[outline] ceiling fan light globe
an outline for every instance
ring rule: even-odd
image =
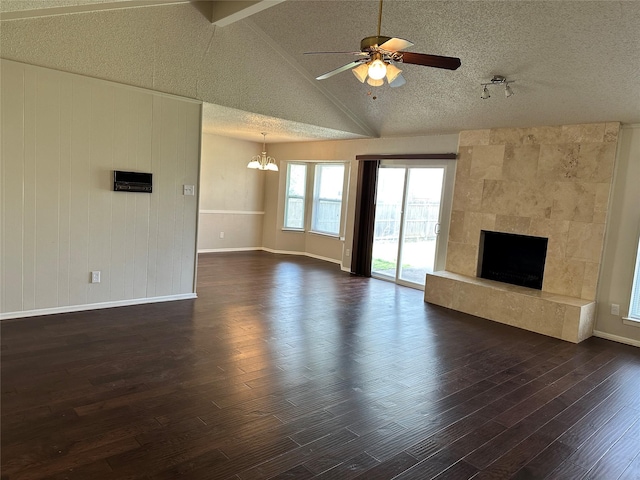
[[[392,64],[388,64],[386,67],[386,77],[389,84],[391,84],[402,72],[403,71],[398,68]]]
[[[368,72],[368,65],[366,64],[362,64],[357,67],[352,69],[352,72],[361,83],[364,83],[367,78]]]
[[[376,87],[384,85],[384,80],[380,79],[367,78],[367,83],[371,86]]]
[[[368,74],[371,79],[376,80],[380,80],[384,78],[386,74],[387,70],[387,66],[383,61],[379,59],[374,59],[369,65],[368,70]]]
[[[399,74],[389,85],[391,88],[395,88],[400,87],[406,84],[406,79],[401,75],[403,74]]]

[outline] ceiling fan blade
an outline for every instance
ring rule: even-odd
[[[409,64],[413,64],[445,69],[454,70],[460,67],[461,63],[460,58],[425,54],[409,52],[398,52],[403,57],[398,61]]]
[[[324,74],[317,77],[316,76],[316,80],[322,80],[330,77],[337,74],[355,67],[361,64],[363,60],[356,60]]]
[[[397,38],[392,38],[384,43],[378,47],[385,51],[392,52],[396,52],[410,47],[414,45],[413,43],[403,39]]]
[[[403,74],[400,74],[388,85],[393,88],[399,87],[405,84],[406,83],[406,79],[401,75]]]
[[[367,55],[368,57],[368,52],[354,51],[316,51],[314,52],[306,52],[302,53],[305,55],[326,54],[344,54],[363,55]]]

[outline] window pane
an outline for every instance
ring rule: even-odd
[[[302,197],[303,199],[305,193],[306,173],[306,165],[300,164],[289,164],[289,174],[288,191],[288,195],[293,196]]]
[[[306,188],[306,164],[297,164],[289,163],[287,169],[287,185],[285,203],[284,227],[289,228],[304,229],[305,190]]]
[[[313,231],[338,235],[340,231],[343,187],[344,181],[344,164],[321,164],[316,165],[313,213]]]
[[[640,320],[640,240],[636,259],[635,272],[631,295],[631,299],[629,313],[629,317],[635,319]]]
[[[324,199],[329,199],[341,201],[342,197],[342,193],[344,176],[344,165],[340,164],[341,165],[318,165],[317,168],[316,173],[319,177],[318,190],[318,197]]]
[[[339,201],[323,200],[319,200],[317,205],[316,212],[315,231],[337,234],[339,233],[340,224],[341,202]]]
[[[290,228],[304,228],[304,198],[294,198],[290,197],[287,201],[286,210],[287,213],[285,221],[285,227]]]

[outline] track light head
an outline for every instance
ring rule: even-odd
[[[505,85],[505,97],[509,98],[509,97],[513,95],[513,92],[511,88],[507,82]]]

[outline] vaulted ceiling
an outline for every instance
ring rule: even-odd
[[[407,84],[399,88],[373,87],[360,83],[348,70],[320,82],[314,78],[356,58],[349,54],[305,55],[309,51],[358,51],[361,38],[376,34],[379,1],[293,0],[270,2],[236,2],[240,4],[263,4],[223,26],[213,24],[211,10],[228,2],[68,0],[1,0],[0,55],[4,58],[204,100],[204,130],[223,135],[261,141],[260,131],[270,132],[269,141],[405,136],[458,132],[465,129],[617,121],[640,124],[640,1],[627,1],[478,1],[384,0],[381,35],[407,39],[416,44],[408,51],[459,57],[463,65],[455,71],[401,64]],[[491,88],[491,99],[480,99],[481,85],[497,73],[513,81],[514,96],[505,99],[503,88]]]

